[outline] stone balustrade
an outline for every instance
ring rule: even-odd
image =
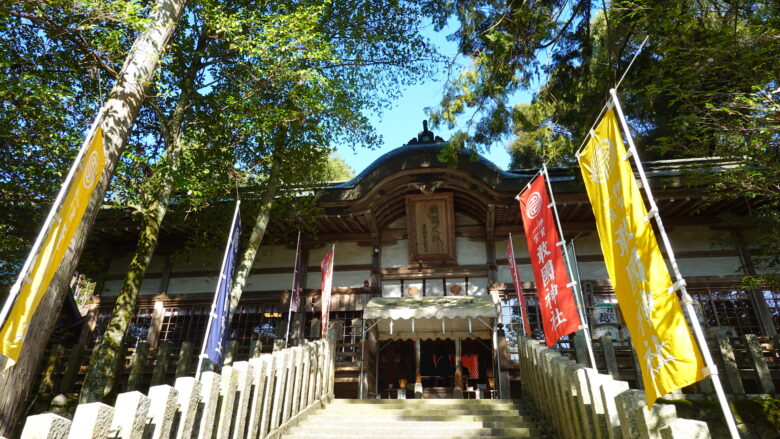
[[[98,439],[109,438],[134,439],[161,438],[170,439],[243,439],[276,438],[312,410],[322,407],[333,398],[334,380],[334,336],[329,338],[257,356],[247,361],[236,362],[222,368],[221,373],[204,372],[199,379],[188,377],[177,377],[174,386],[157,385],[150,388],[147,395],[137,391],[119,394],[113,407],[102,403],[80,404],[71,420],[53,413],[46,413],[28,417],[21,436],[22,439]]]
[[[700,421],[679,418],[673,405],[657,403],[648,411],[644,391],[630,389],[627,382],[617,380],[592,368],[587,368],[552,349],[548,349],[538,341],[522,336],[519,341],[520,373],[523,385],[523,392],[528,395],[547,425],[560,437],[576,439],[678,439],[702,439],[711,437],[708,425]]]

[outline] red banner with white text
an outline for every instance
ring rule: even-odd
[[[546,189],[544,176],[540,175],[518,196],[525,233],[536,284],[537,293],[546,342],[548,347],[552,346],[563,336],[578,330],[581,324],[568,275],[566,271],[562,249],[558,244],[559,238],[555,225],[555,221]]]
[[[510,233],[507,248],[507,258],[511,276],[518,299],[518,305],[520,309],[525,333],[525,335],[530,336],[532,334],[528,317],[527,306],[523,292],[515,257],[512,240]]]

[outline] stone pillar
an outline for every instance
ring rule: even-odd
[[[421,371],[420,367],[421,357],[421,342],[418,337],[415,341],[415,374],[414,393],[416,399],[423,399],[423,387],[421,377]]]
[[[172,345],[168,343],[161,343],[157,352],[157,358],[151,381],[151,386],[165,384],[167,371],[169,364],[172,347]]]
[[[601,395],[604,406],[605,414],[605,420],[609,439],[622,439],[623,437],[620,424],[620,420],[615,399],[622,392],[629,390],[628,382],[622,381],[611,380],[604,383],[601,388]]]
[[[235,402],[236,406],[235,412],[236,414],[233,423],[233,428],[232,438],[240,438],[244,436],[244,432],[247,421],[248,410],[249,406],[249,400],[252,388],[253,378],[252,364],[244,361],[234,363],[233,367],[237,374],[237,397]]]
[[[461,338],[457,337],[455,340],[455,364],[454,387],[453,396],[457,399],[463,399],[463,387],[462,364],[461,359],[462,353],[461,342]]]
[[[192,377],[181,377],[176,380],[175,387],[177,394],[177,422],[173,427],[175,434],[172,438],[179,439],[189,439],[193,437],[193,430],[195,422],[195,418],[201,397],[202,386],[201,382]]]
[[[139,390],[142,376],[147,365],[147,361],[150,350],[150,345],[146,342],[140,342],[136,347],[136,349],[131,359],[130,371],[127,383],[127,390],[130,391]]]
[[[707,423],[700,421],[684,419],[676,419],[660,430],[661,436],[662,439],[710,439],[711,437]]]
[[[650,411],[645,407],[637,407],[635,411],[637,422],[641,439],[661,439],[660,430],[668,425],[677,418],[676,407],[672,405],[655,403]]]
[[[276,355],[266,354],[259,359],[263,362],[263,372],[260,379],[264,392],[258,394],[258,398],[262,394],[261,412],[258,424],[258,433],[257,437],[264,438],[270,429],[273,398],[273,391],[275,387],[274,379],[276,375],[277,359]]]
[[[589,356],[587,350],[587,344],[585,339],[584,330],[579,330],[574,333],[574,341],[575,351],[577,362],[587,367],[596,368],[596,365],[589,365]]]
[[[294,367],[293,384],[293,388],[291,398],[291,412],[290,417],[293,417],[303,408],[301,402],[301,394],[302,382],[304,379],[304,360],[305,352],[301,346],[296,346],[293,350],[295,359],[293,363]]]
[[[151,399],[137,391],[124,393],[119,394],[115,404],[113,417],[110,430],[115,433],[114,437],[117,439],[142,439],[143,437],[147,415],[149,411]]]
[[[148,393],[150,401],[149,412],[151,419],[151,423],[146,426],[147,432],[143,437],[153,439],[169,439],[171,434],[172,424],[174,420],[177,407],[178,392],[173,387],[166,385],[155,386],[150,388]]]
[[[231,431],[230,429],[233,418],[233,410],[235,403],[238,378],[238,373],[234,367],[230,366],[223,366],[219,389],[219,398],[221,401],[217,415],[217,431],[215,439],[229,439]]]
[[[237,340],[229,340],[228,342],[226,351],[223,363],[223,366],[231,366],[237,359],[237,353],[238,347]]]
[[[595,438],[596,436],[597,422],[593,415],[593,403],[588,386],[587,371],[589,369],[583,368],[575,371],[573,378],[574,385],[576,386],[577,392],[577,400],[579,408],[579,411],[583,421],[584,433],[583,437],[588,438]]]
[[[246,420],[247,426],[247,437],[252,438],[258,437],[258,433],[260,421],[262,414],[262,404],[265,388],[265,362],[263,358],[258,357],[249,359],[249,369],[250,373],[251,387],[254,389],[249,400],[247,410],[248,415]],[[239,434],[238,438],[243,437]]]
[[[262,341],[258,338],[253,337],[250,342],[249,359],[258,358],[262,355]]]
[[[710,328],[711,333],[715,339],[718,349],[719,356],[723,367],[720,376],[724,378],[726,391],[733,394],[744,394],[745,392],[741,379],[739,369],[735,359],[734,353],[726,331],[720,328]]]
[[[176,365],[176,378],[188,376],[190,372],[189,373],[192,357],[193,359],[194,348],[193,343],[189,341],[184,341],[181,346],[179,354],[178,361]]]
[[[51,413],[45,413],[28,417],[21,435],[21,439],[66,439],[71,425],[71,421],[58,415]]]
[[[636,414],[636,409],[641,408],[646,408],[646,399],[643,391],[633,389],[629,389],[618,394],[615,400],[622,435],[624,439],[639,439],[640,437],[638,420]]]
[[[614,379],[619,381],[620,375],[613,342],[610,335],[605,335],[600,338],[600,340],[608,374]]]
[[[220,375],[211,371],[206,371],[201,374],[200,381],[202,385],[202,400],[203,408],[201,414],[196,420],[195,430],[192,438],[201,439],[212,439],[214,427],[217,405],[218,405],[221,379]]]
[[[295,378],[297,367],[297,363],[299,359],[298,355],[298,350],[294,348],[290,348],[284,351],[286,358],[286,362],[285,381],[283,401],[281,424],[282,425],[288,422],[292,413],[292,401],[295,382]]]
[[[277,351],[273,353],[275,366],[274,369],[274,377],[273,398],[271,406],[271,411],[269,431],[273,432],[281,425],[282,399],[285,387],[286,370],[287,366],[286,361],[286,356],[284,351]]]
[[[90,403],[78,405],[71,424],[71,428],[68,435],[68,439],[103,439],[107,437],[111,426],[112,419],[114,412],[114,408],[102,403]]]
[[[755,371],[756,380],[762,392],[766,394],[774,394],[776,389],[766,362],[763,356],[763,352],[755,334],[747,334],[742,336]]]

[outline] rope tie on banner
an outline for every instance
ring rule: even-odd
[[[679,291],[684,288],[687,287],[687,282],[683,279],[679,279],[671,285],[668,289],[668,293],[672,293],[678,291]]]
[[[659,213],[657,208],[652,208],[645,217],[644,220],[645,222],[649,222],[652,218],[655,218],[658,214]]]

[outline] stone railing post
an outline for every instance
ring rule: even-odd
[[[745,392],[742,382],[738,366],[735,357],[734,352],[727,333],[722,328],[710,328],[711,332],[716,342],[721,363],[723,367],[722,375],[725,379],[726,388],[733,394],[744,394]]]
[[[116,439],[142,439],[151,402],[150,398],[137,391],[118,394],[115,405],[113,418],[110,429]]]
[[[258,430],[259,432],[258,437],[264,437],[269,432],[271,428],[272,406],[274,399],[273,393],[276,386],[275,382],[276,376],[277,360],[277,356],[273,354],[266,354],[261,357],[263,364],[263,371],[262,380],[265,391],[263,395],[262,410]]]
[[[102,439],[108,436],[114,412],[114,408],[102,403],[79,404],[76,410],[71,424],[71,428],[68,435],[68,439]]]
[[[192,377],[181,377],[176,380],[175,387],[177,394],[177,424],[173,426],[175,429],[174,439],[189,439],[193,437],[193,430],[198,406],[201,399],[202,386],[201,382]]]
[[[222,401],[219,405],[219,413],[217,413],[217,430],[216,439],[229,439],[231,431],[230,431],[233,415],[233,410],[235,402],[238,377],[238,372],[231,366],[224,366],[222,371],[219,389],[219,399]]]
[[[46,413],[28,417],[21,435],[21,439],[66,439],[71,425],[71,421],[58,415],[51,413]]]
[[[196,418],[196,423],[193,438],[200,439],[211,439],[213,434],[217,406],[219,401],[221,376],[213,371],[206,371],[201,374],[200,381],[202,385],[202,393],[201,404],[203,404],[203,408],[200,416]]]
[[[149,412],[151,421],[146,427],[147,431],[143,438],[160,439],[169,439],[171,434],[172,425],[176,414],[178,402],[178,391],[168,385],[150,387],[148,395],[150,400]]]
[[[281,423],[282,399],[285,386],[285,382],[287,365],[285,351],[280,350],[273,353],[275,366],[274,367],[274,376],[273,397],[270,408],[271,412],[270,420],[269,431],[273,431],[277,429]]]
[[[232,438],[242,438],[247,421],[248,409],[250,401],[249,400],[251,394],[253,378],[253,366],[247,361],[235,362],[233,367],[237,375],[237,385],[236,389],[237,397],[235,401],[235,416],[232,429]]]
[[[312,409],[321,407],[333,398],[335,346],[332,333],[327,339],[287,349],[223,367],[221,375],[214,372],[204,372],[200,379],[189,377],[177,377],[175,388],[164,384],[151,387],[147,397],[136,390],[118,395],[114,408],[100,403],[78,405],[73,422],[54,413],[29,417],[23,431],[22,439],[198,439],[276,438]],[[546,373],[537,382],[539,388],[544,390],[547,399],[555,399],[551,407],[564,400],[553,364],[561,363],[562,357],[538,345],[528,344],[522,348],[528,351],[544,351],[538,362],[545,361]],[[167,369],[159,365],[170,355],[162,344],[156,375],[160,378]],[[521,363],[523,374],[530,375],[535,369],[525,360]],[[557,416],[554,420],[563,421],[567,416]]]
[[[260,357],[254,357],[249,360],[251,376],[252,397],[247,408],[249,414],[247,420],[247,434],[249,438],[254,438],[258,437],[258,433],[263,415],[263,400],[265,391],[266,375],[268,365],[266,359],[271,356],[264,356]]]

